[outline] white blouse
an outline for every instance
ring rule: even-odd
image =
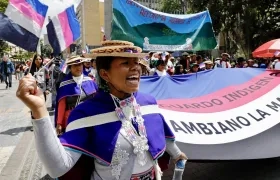
[[[40,159],[49,175],[54,178],[59,177],[63,175],[69,171],[75,164],[81,156],[81,154],[64,148],[58,139],[49,116],[41,119],[32,121],[34,127],[35,141],[36,148]],[[111,165],[107,166],[97,159],[95,159],[95,170],[92,175],[91,179],[98,180],[127,180],[131,178],[132,174],[137,174],[149,170],[154,164],[150,154],[147,151],[147,156],[149,156],[147,164],[144,166],[140,166],[136,160],[136,156],[133,152],[132,146],[120,133],[117,142],[114,154],[112,160]],[[177,146],[174,141],[166,140],[166,150],[171,156],[174,159],[180,156],[181,152]]]

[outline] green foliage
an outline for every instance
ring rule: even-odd
[[[5,41],[1,40],[0,41],[0,53],[1,57],[5,52],[6,54],[8,47],[8,45]],[[0,13],[4,13],[6,8],[8,4],[8,0],[0,0]]]
[[[41,39],[40,43],[41,47],[41,55],[45,57],[50,57],[50,56],[53,51],[52,47],[48,44],[47,45],[43,45],[43,41]]]
[[[217,36],[220,32],[225,35],[225,39],[226,45],[225,51],[236,54],[237,50],[244,52],[243,53],[246,57],[250,56],[252,51],[259,46],[264,43],[272,39],[279,38],[280,30],[280,0],[234,0],[229,1],[221,0],[189,0],[187,4],[182,5],[182,1],[174,0],[162,0],[162,11],[165,11],[168,4],[172,4],[168,10],[168,12],[174,12],[178,7],[187,6],[188,8],[188,13],[196,13],[208,9],[210,13],[215,33]]]
[[[183,7],[182,9],[181,3],[177,2],[179,1],[169,0],[162,0],[161,5],[162,3],[161,11],[167,13],[171,13],[178,14],[183,12]]]
[[[44,57],[50,57],[50,56],[53,51],[52,47],[49,45],[45,45],[41,48],[41,52]]]
[[[8,4],[8,0],[0,0],[0,12],[3,13],[4,13]]]
[[[5,52],[6,53],[7,53],[9,49],[9,47],[7,43],[5,41],[1,40],[0,41],[0,55],[3,56]]]
[[[25,52],[19,51],[19,52],[11,57],[14,59],[23,60],[28,60],[26,59],[32,58],[34,53],[30,52]]]
[[[32,58],[34,54],[33,52],[24,52],[22,55],[23,59],[27,60],[28,59]]]

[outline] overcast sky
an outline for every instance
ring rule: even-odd
[[[74,4],[75,8],[77,8],[77,7],[81,1],[82,0],[39,0],[43,3],[49,6],[48,12],[46,17],[51,16],[51,17],[61,12],[68,7]],[[43,34],[46,34],[46,30],[44,27]],[[48,18],[46,18],[45,25],[47,24],[48,20]]]

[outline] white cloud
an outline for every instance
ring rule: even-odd
[[[52,17],[56,15],[64,10],[68,7],[74,4],[76,10],[77,7],[81,1],[82,0],[40,0],[40,2],[44,3],[44,4],[49,6],[48,13],[47,12],[47,17],[48,17],[48,16]],[[42,35],[47,33],[46,28],[44,28],[43,31]],[[45,22],[45,26],[47,25],[48,21],[48,19],[49,18],[46,18]]]

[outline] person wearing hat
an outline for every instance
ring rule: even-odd
[[[205,66],[205,70],[209,70],[213,69],[213,62],[210,60],[206,60],[208,61],[204,61]]]
[[[90,77],[94,80],[95,80],[97,72],[96,67],[96,63],[95,58],[92,58],[91,61],[91,68],[92,66],[91,71],[88,75]]]
[[[231,68],[230,59],[229,60],[230,56],[228,53],[222,53],[221,56],[222,58],[216,61],[215,64],[215,68]]]
[[[34,119],[33,119],[35,139],[38,154],[48,174],[59,179],[67,179],[123,180],[140,179],[161,180],[161,175],[160,165],[162,167],[169,161],[164,161],[164,164],[158,164],[158,158],[162,156],[166,150],[176,162],[181,159],[187,159],[186,155],[179,150],[174,139],[174,135],[165,120],[159,109],[155,98],[149,95],[138,92],[141,72],[141,68],[139,64],[139,58],[145,57],[141,48],[134,46],[132,43],[124,41],[106,41],[102,43],[102,47],[90,51],[96,56],[98,91],[93,98],[79,105],[71,112],[65,134],[63,134],[58,140],[55,136],[46,107],[40,96],[40,92],[36,87],[35,81],[29,76],[23,78],[17,91],[17,95],[34,113]]]
[[[85,76],[89,76],[89,74],[90,74],[92,69],[91,62],[91,58],[85,58],[83,64],[83,73]]]
[[[141,70],[142,70],[141,76],[148,76],[151,69],[150,70],[149,64],[145,59],[141,58],[139,62],[140,66],[141,66]]]
[[[150,68],[154,68],[153,57],[153,56],[155,52],[151,51],[148,53],[149,57],[148,55],[148,60]]]
[[[169,75],[173,75],[175,70],[174,64],[175,58],[173,57],[169,57],[169,58],[165,60],[166,66],[166,70]]]
[[[255,61],[252,59],[251,59],[247,60],[247,62],[248,66],[246,67],[251,68],[256,68],[254,67]]]
[[[188,73],[197,73],[199,70],[199,65],[197,63],[193,63],[190,65],[190,69]]]
[[[182,56],[188,56],[190,55],[186,52],[184,52],[183,51]]]
[[[185,70],[188,70],[190,65],[191,58],[189,54],[187,52],[183,52],[185,53],[182,53],[182,57],[180,61],[179,60],[179,64],[181,64]]]
[[[168,69],[167,66],[169,58],[170,60],[171,55],[167,52],[163,52],[162,56],[162,60],[164,60],[166,68],[166,71]]]
[[[197,55],[195,54],[191,54],[190,57],[191,58],[190,61],[191,65],[193,63],[197,63]]]
[[[57,100],[56,104],[57,104],[55,111],[55,118],[54,116],[57,131],[57,135],[62,135],[65,131],[67,123],[67,120],[72,110],[79,104],[93,96],[97,89],[97,86],[91,78],[83,74],[83,64],[86,59],[78,56],[71,56],[66,62],[67,65],[70,71],[63,80],[60,84],[59,88],[57,92]]]
[[[165,70],[166,66],[166,65],[164,61],[165,60],[157,60],[156,64],[156,68],[152,69],[150,72],[150,76],[164,76],[168,75],[166,69]]]

